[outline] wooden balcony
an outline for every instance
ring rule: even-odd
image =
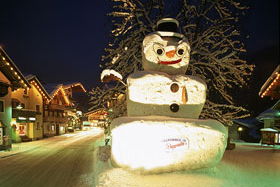
[[[50,110],[65,110],[65,106],[61,105],[54,104],[50,104],[49,107]]]
[[[22,117],[28,118],[31,117],[36,117],[37,112],[35,110],[23,109],[12,108],[12,116],[13,118]]]
[[[43,121],[46,122],[61,123],[67,123],[67,118],[65,117],[61,117],[51,116],[47,116],[43,118]]]

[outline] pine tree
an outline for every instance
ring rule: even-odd
[[[135,71],[142,70],[141,59],[141,52],[142,42],[146,34],[155,31],[157,21],[165,17],[172,17],[177,19],[180,24],[180,30],[189,40],[191,47],[191,57],[189,66],[186,74],[200,77],[205,81],[208,87],[206,103],[202,112],[200,118],[209,118],[216,119],[223,123],[229,123],[231,120],[248,116],[249,114],[247,110],[241,106],[237,106],[234,96],[242,87],[246,86],[248,80],[253,71],[253,65],[248,64],[241,56],[246,52],[242,38],[238,29],[239,20],[243,17],[247,8],[236,0],[202,0],[198,1],[190,0],[171,1],[157,0],[111,0],[113,6],[113,10],[109,15],[112,19],[113,26],[112,35],[112,41],[105,50],[105,55],[101,57],[104,64],[100,66],[106,69],[113,69],[122,74],[125,82],[128,75]],[[102,106],[106,108],[104,103],[111,100],[116,95],[125,94],[125,85],[118,83],[114,85],[106,86],[102,89],[98,87],[93,89],[90,93],[92,106],[91,109]],[[115,108],[113,118],[125,114],[125,110],[123,101]]]

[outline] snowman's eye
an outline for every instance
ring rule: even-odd
[[[176,52],[177,56],[183,56],[185,54],[186,50],[186,46],[180,46],[178,47]]]
[[[154,48],[155,53],[158,55],[163,55],[164,53],[164,47],[159,44],[154,44],[153,48]]]
[[[162,55],[163,54],[163,50],[161,49],[157,49],[157,54]]]
[[[183,55],[184,54],[184,50],[183,49],[179,49],[178,52],[179,55]]]

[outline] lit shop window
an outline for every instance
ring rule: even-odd
[[[51,127],[52,132],[53,131],[55,131],[55,126],[53,124]]]
[[[275,134],[275,142],[276,144],[280,144],[280,139],[279,132]]]

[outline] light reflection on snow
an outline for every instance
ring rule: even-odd
[[[236,149],[226,151],[223,158],[222,162],[218,164],[216,168],[212,170],[196,172],[174,173],[169,173],[157,175],[140,175],[123,170],[125,169],[111,167],[110,162],[101,164],[99,161],[99,168],[95,168],[101,173],[99,176],[99,187],[108,187],[113,185],[115,187],[137,187],[135,186],[148,187],[152,186],[156,187],[220,187],[278,187],[280,183],[280,147],[262,146],[260,144],[238,143],[236,145]],[[105,166],[106,170],[101,168]]]

